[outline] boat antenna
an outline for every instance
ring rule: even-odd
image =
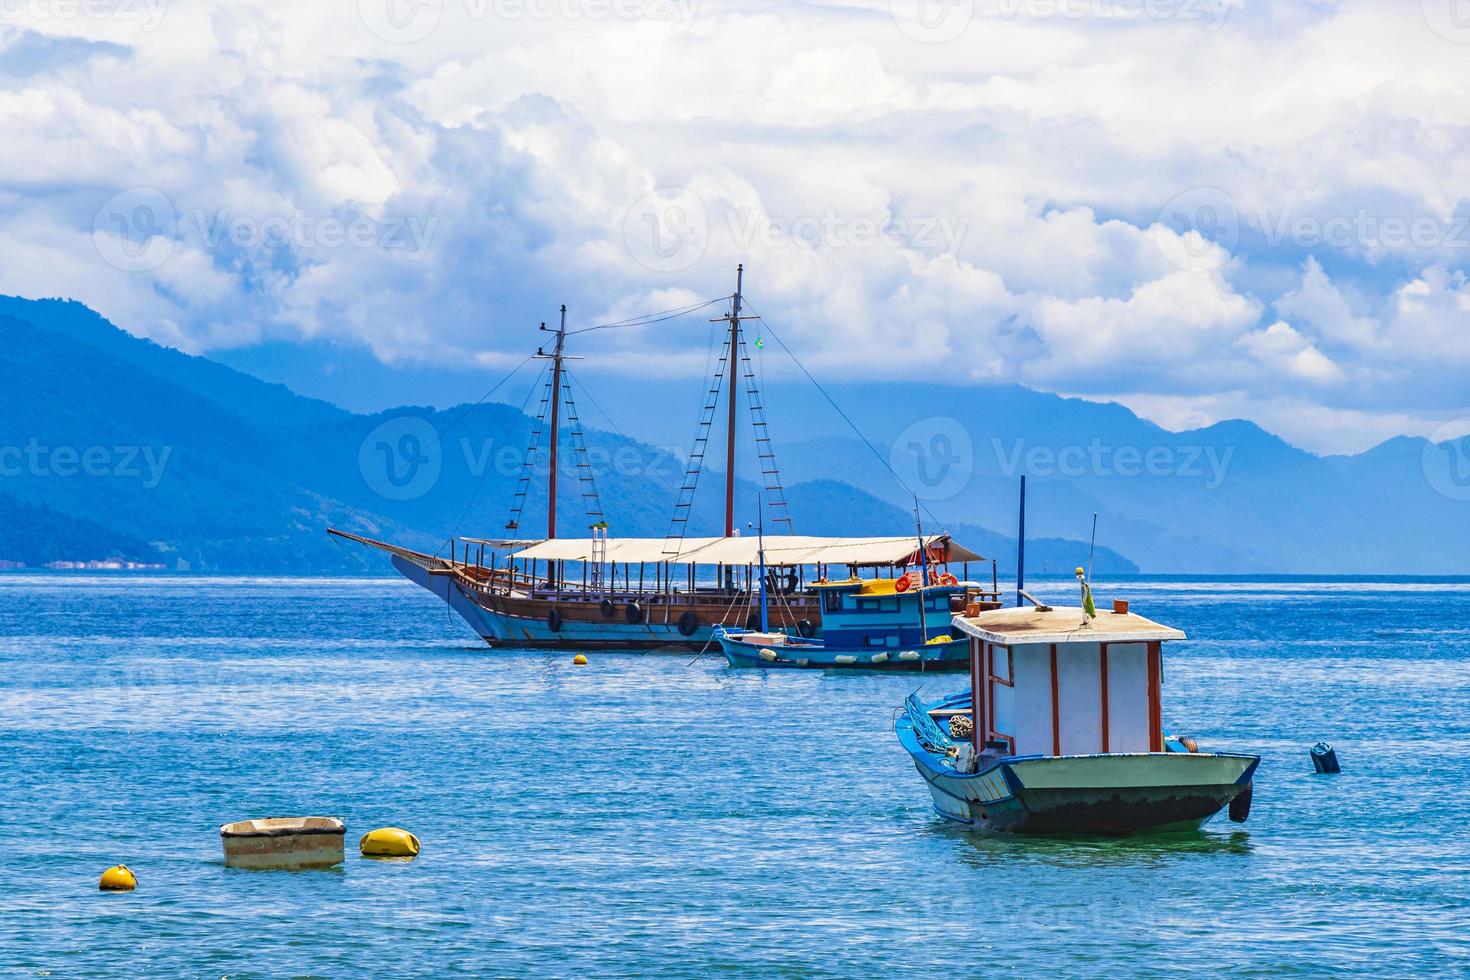
[[[1017,589],[1016,604],[1018,608],[1024,605],[1025,588],[1024,575],[1024,554],[1025,532],[1026,498],[1026,474],[1021,474],[1020,478],[1019,511],[1017,545]]]
[[[1091,582],[1095,547],[1098,518],[1098,513],[1094,512],[1093,517],[1091,538],[1087,571],[1087,579],[1089,583]]]

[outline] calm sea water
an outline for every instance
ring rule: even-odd
[[[123,973],[214,977],[382,974],[779,975],[1229,973],[1464,972],[1470,961],[1470,582],[1129,582],[1099,595],[1126,594],[1139,611],[1187,630],[1165,665],[1165,726],[1216,748],[1262,754],[1250,823],[1216,822],[1195,836],[1123,840],[1037,840],[979,836],[943,825],[890,729],[894,708],[918,684],[932,696],[964,686],[961,677],[730,671],[716,656],[596,654],[579,669],[568,654],[489,651],[425,592],[395,581],[0,575],[0,969],[19,975]],[[349,858],[340,870],[287,873],[225,869],[216,827],[227,820],[298,812],[341,815],[348,822]],[[414,862],[367,861],[354,855],[356,836],[378,825],[404,825],[424,840]],[[122,861],[140,876],[135,894],[99,894],[99,872]],[[1345,772],[1313,777],[1307,749],[1321,737],[1337,746]]]

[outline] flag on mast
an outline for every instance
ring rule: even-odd
[[[1090,586],[1086,578],[1085,570],[1079,566],[1075,571],[1081,590],[1083,611],[1088,619],[1095,619],[1097,615],[1096,609]]]

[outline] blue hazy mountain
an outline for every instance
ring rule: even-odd
[[[0,299],[0,367],[7,381],[0,423],[0,503],[58,542],[91,542],[0,555],[19,562],[116,557],[228,570],[295,571],[382,569],[372,554],[324,538],[323,527],[340,526],[434,550],[452,535],[537,537],[544,533],[545,466],[530,474],[517,528],[507,529],[533,422],[521,409],[532,388],[529,374],[485,404],[354,413],[221,365],[131,337],[76,302]],[[828,391],[866,441],[810,386],[778,381],[767,387],[767,404],[778,463],[797,530],[805,533],[908,534],[917,490],[926,530],[942,529],[1012,567],[1018,476],[1028,474],[1028,569],[1060,570],[1084,560],[1093,512],[1099,513],[1099,570],[1254,572],[1463,572],[1470,534],[1459,481],[1470,477],[1463,445],[1427,447],[1421,439],[1397,439],[1355,457],[1321,457],[1299,450],[1246,422],[1228,422],[1191,432],[1169,433],[1122,408],[1004,386],[836,385]],[[587,433],[599,500],[585,507],[583,469],[564,451],[559,494],[562,535],[582,534],[599,508],[618,535],[666,534],[703,383],[684,379],[664,384],[617,382],[580,369],[590,396],[615,419]],[[713,467],[702,475],[689,534],[716,533],[722,521],[721,474]],[[753,522],[757,495],[769,492],[746,430],[742,432],[738,524]],[[1446,472],[1432,480],[1425,467],[1443,455]],[[581,415],[589,427],[603,416],[585,403]],[[723,460],[718,438],[709,456]]]
[[[176,568],[296,572],[384,570],[382,556],[325,536],[326,526],[336,526],[440,552],[453,534],[531,539],[545,534],[546,450],[527,474],[524,453],[535,422],[516,405],[495,402],[446,408],[404,407],[374,414],[351,413],[209,361],[130,337],[77,303],[6,299],[0,307],[0,371],[7,380],[0,417],[0,517],[9,526],[0,539],[0,561],[41,563],[119,558]],[[564,433],[559,494],[560,534],[579,535],[599,516],[624,535],[666,535],[678,489],[687,477],[685,457],[616,433],[594,429],[587,432],[588,467],[580,466]],[[791,483],[791,510],[805,533],[907,534],[914,524],[904,508],[840,482]],[[704,472],[687,534],[714,534],[723,523],[722,472]],[[745,479],[738,482],[737,523],[752,527],[761,485]],[[1101,557],[1107,567],[1128,572],[1133,564],[1109,551]],[[1071,561],[1082,545],[1061,545]],[[992,533],[991,538],[1010,555],[1012,546]],[[518,527],[506,527],[518,509]]]

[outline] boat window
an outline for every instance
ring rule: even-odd
[[[842,606],[842,597],[840,593],[833,589],[824,590],[823,601],[823,607],[825,612],[837,612],[841,610]]]
[[[861,612],[897,612],[899,607],[897,598],[883,598],[861,597],[856,599],[856,609]]]

